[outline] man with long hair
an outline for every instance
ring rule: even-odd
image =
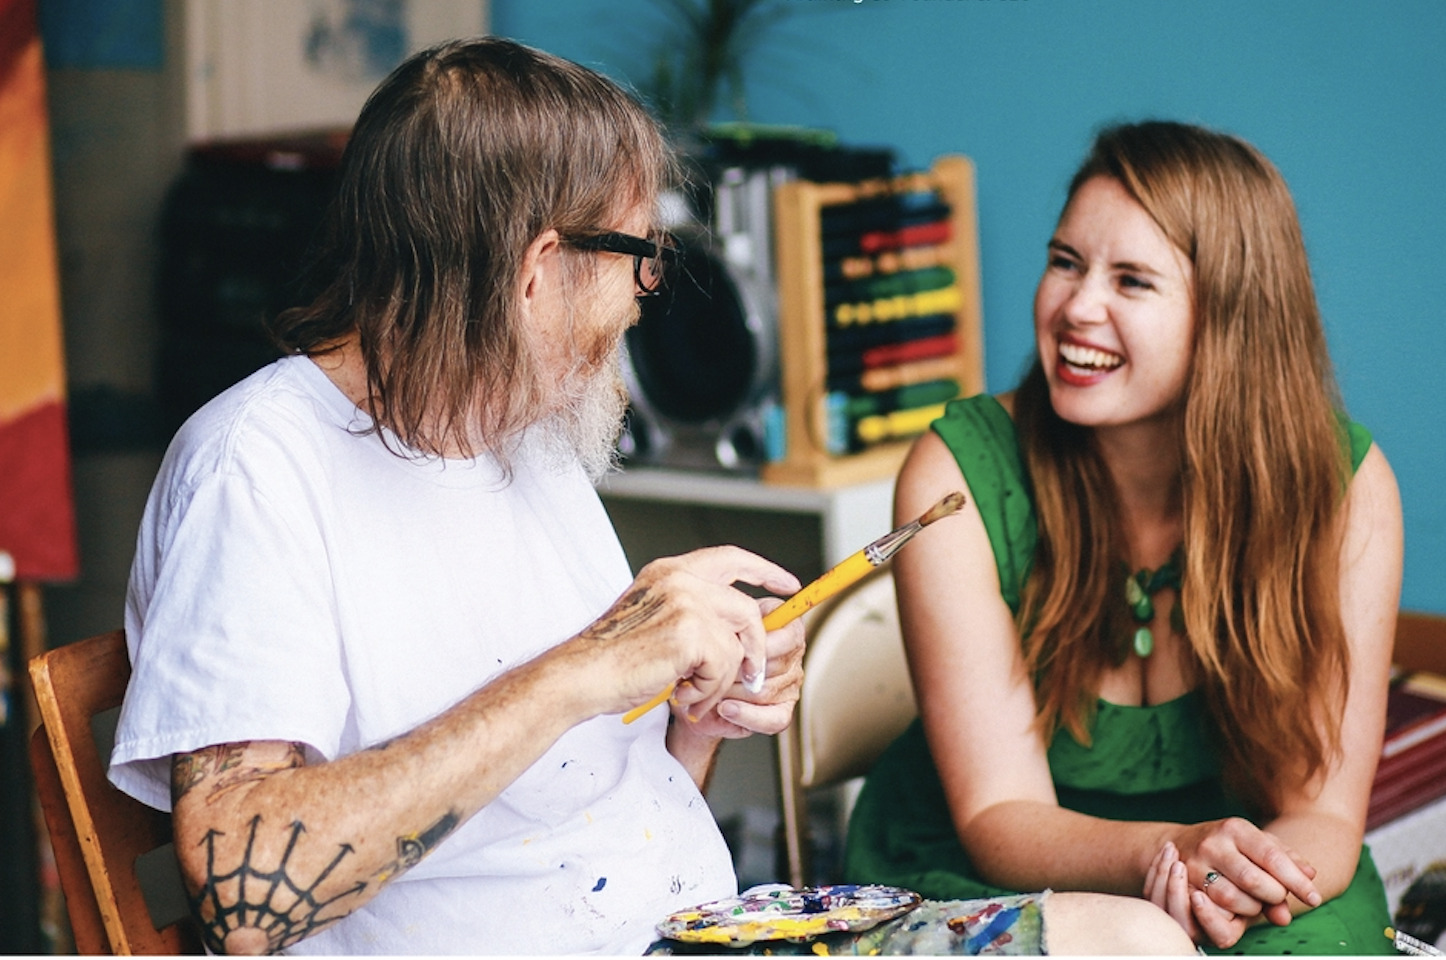
[[[207,947],[218,952],[640,952],[668,912],[736,891],[729,853],[700,793],[720,740],[786,727],[800,682],[801,627],[764,633],[761,602],[732,586],[740,580],[785,595],[800,587],[792,574],[743,550],[723,546],[649,564],[635,580],[589,480],[609,467],[623,407],[616,348],[643,295],[658,289],[665,256],[652,214],[670,162],[654,123],[633,99],[595,73],[505,40],[448,43],[407,60],[374,93],[355,124],[313,275],[314,300],[279,316],[275,334],[291,354],[220,395],[183,426],[166,457],[143,518],[125,613],[133,670],[110,773],[121,789],[173,814],[178,858]],[[626,725],[618,717],[676,682],[672,705]]]

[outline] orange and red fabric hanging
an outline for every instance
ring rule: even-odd
[[[44,66],[34,0],[0,0],[0,550],[12,555],[17,580],[61,580],[77,575],[77,555],[66,416],[63,349]]]

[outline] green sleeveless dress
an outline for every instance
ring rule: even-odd
[[[1193,692],[1166,703],[1140,707],[1121,706],[1101,700],[1091,731],[1093,747],[1085,748],[1062,729],[1049,746],[1048,758],[1060,806],[1089,815],[1116,820],[1194,822],[1246,814],[1224,789],[1202,699]],[[956,835],[920,722],[916,720],[885,753],[868,775],[850,820],[844,869],[847,881],[899,885],[936,900],[1014,894],[980,879]],[[983,395],[952,403],[933,427],[957,458],[980,512],[994,551],[1003,598],[1016,611],[1036,544],[1036,519],[1013,422],[994,398]],[[1383,931],[1390,922],[1383,885],[1367,848],[1363,847],[1355,877],[1345,893],[1281,927],[1261,923],[1248,931],[1228,954],[1395,954]],[[1354,470],[1371,446],[1371,437],[1364,428],[1346,423]]]

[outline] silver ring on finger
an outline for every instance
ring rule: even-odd
[[[1217,881],[1221,879],[1221,875],[1217,871],[1211,870],[1206,873],[1204,877],[1202,887],[1204,888],[1208,888]]]

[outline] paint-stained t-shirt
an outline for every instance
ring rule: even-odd
[[[508,483],[490,460],[403,459],[361,428],[369,421],[309,359],[293,356],[260,371],[207,405],[184,426],[169,450],[145,511],[129,588],[125,626],[135,671],[122,712],[110,776],[119,787],[156,808],[169,808],[168,756],[218,743],[264,739],[303,743],[313,761],[338,758],[406,733],[459,701],[498,675],[575,634],[607,609],[631,581],[627,563],[607,516],[581,469],[543,467],[525,445]],[[667,711],[655,711],[630,726],[604,715],[570,730],[504,792],[350,917],[292,947],[292,952],[418,954],[475,953],[641,953],[668,912],[736,891],[729,852],[696,785],[664,746]],[[386,784],[357,789],[357,804]]]

